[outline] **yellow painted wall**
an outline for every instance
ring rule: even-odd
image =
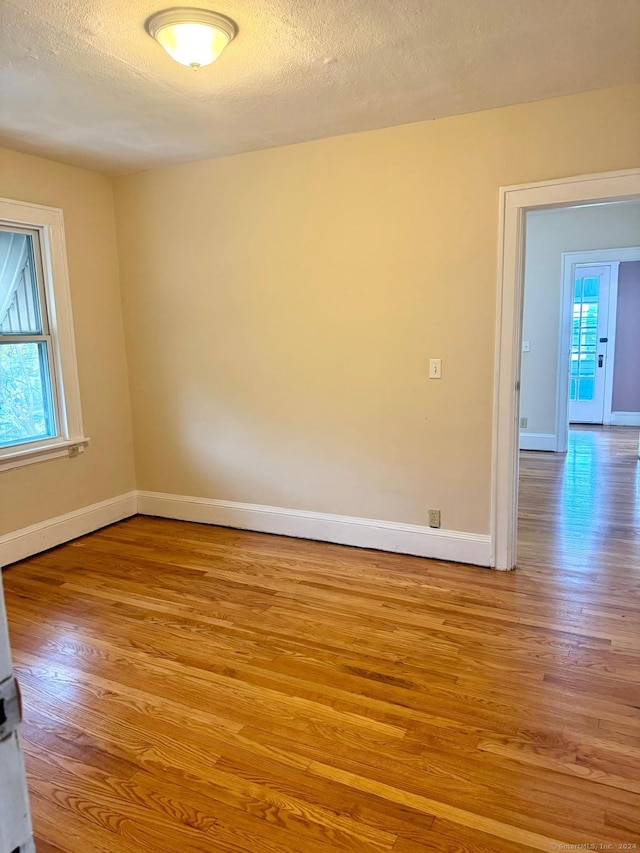
[[[484,533],[489,529],[493,374],[499,186],[634,167],[640,158],[640,88],[625,87],[140,173],[116,179],[116,208],[139,489],[424,524],[428,507],[441,508],[443,528]],[[428,358],[443,358],[443,379],[427,380]]]
[[[135,489],[129,394],[119,284],[112,183],[107,177],[40,158],[0,149],[0,196],[62,208],[64,215],[84,427],[92,445],[76,459],[62,458],[3,472],[0,476],[0,535]]]

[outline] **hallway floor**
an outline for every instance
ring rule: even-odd
[[[529,573],[551,573],[568,585],[574,580],[608,583],[608,572],[615,572],[615,578],[636,578],[640,583],[640,461],[638,457],[639,428],[573,425],[570,431],[568,454],[521,451],[520,480],[518,565]]]

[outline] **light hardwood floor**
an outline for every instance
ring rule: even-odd
[[[15,660],[25,701],[24,740],[39,853],[167,853],[177,851],[280,853],[471,851],[490,853],[563,849],[570,844],[610,850],[640,850],[640,515],[636,432],[612,429],[575,432],[567,459],[547,454],[522,454],[521,568],[511,573],[144,517],[134,518],[9,568],[4,575]]]

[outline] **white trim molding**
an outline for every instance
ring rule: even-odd
[[[611,425],[623,426],[640,427],[640,412],[611,412],[610,421]]]
[[[79,440],[73,440],[59,441],[54,444],[39,444],[34,447],[22,446],[20,450],[4,459],[0,459],[0,471],[10,470],[19,467],[66,456],[74,457],[83,452],[90,442],[89,437]]]
[[[142,514],[321,541],[463,563],[468,563],[486,567],[490,566],[491,544],[489,535],[438,529],[409,524],[260,505],[144,491],[138,491],[138,512]]]
[[[51,390],[56,424],[56,435],[40,442],[27,442],[0,448],[0,470],[43,461],[69,453],[71,446],[76,447],[75,456],[90,443],[84,434],[73,321],[69,275],[66,252],[64,222],[62,209],[0,197],[0,221],[6,226],[33,230],[41,266],[42,277],[40,296],[43,320],[42,333],[48,328]]]
[[[521,362],[525,215],[527,210],[536,209],[571,207],[580,204],[599,203],[640,197],[640,168],[625,171],[570,177],[549,181],[501,188],[499,201],[498,280],[496,312],[491,509],[491,539],[495,550],[492,556],[492,565],[499,569],[508,570],[515,567],[517,551],[517,527],[520,377]]]
[[[438,529],[417,525],[292,509],[146,491],[133,491],[0,536],[0,566],[4,566],[59,545],[136,514],[140,514],[321,541],[344,545],[489,567],[491,558],[491,543],[489,535]]]
[[[520,432],[520,450],[543,451],[550,451],[555,452],[557,449],[557,436],[553,434],[532,433]]]
[[[133,491],[79,509],[18,530],[4,535],[0,536],[0,566],[4,566],[61,544],[133,515],[137,514],[137,493]]]

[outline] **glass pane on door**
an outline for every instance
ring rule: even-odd
[[[574,292],[571,361],[571,373],[570,400],[586,402],[594,400],[597,351],[598,303],[600,279],[596,276],[576,277]]]

